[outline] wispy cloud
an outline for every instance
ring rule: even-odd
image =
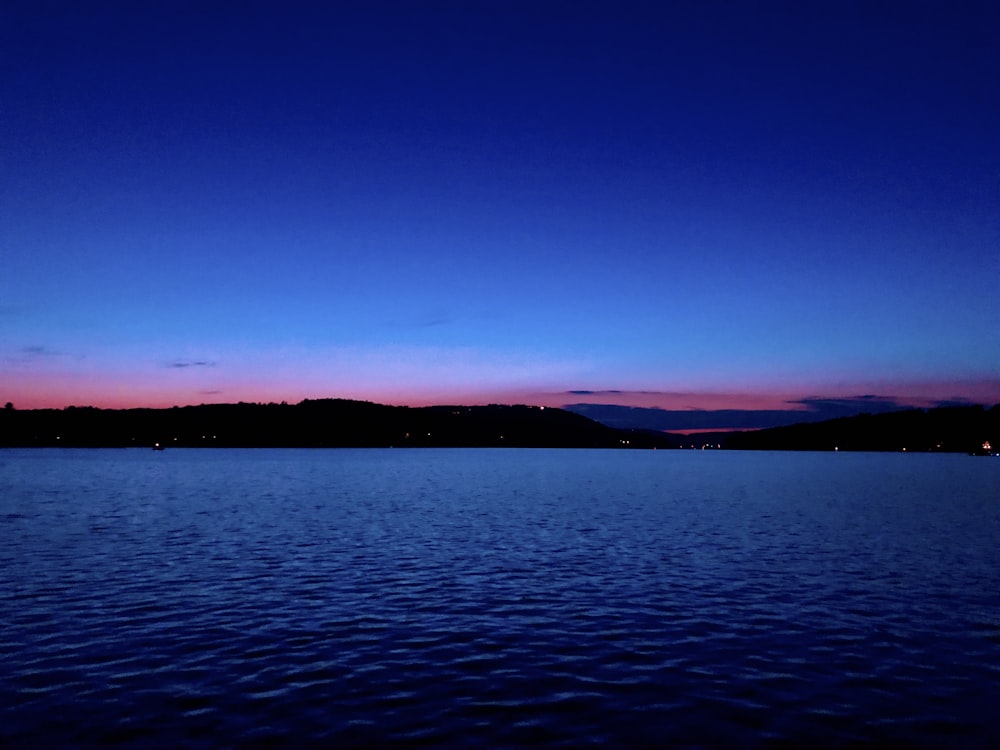
[[[389,321],[394,328],[415,329],[439,327],[454,324],[460,317],[444,307],[434,307],[416,311],[404,318],[397,318]]]
[[[662,397],[672,399],[681,398],[704,397],[706,394],[695,392],[663,390],[602,389],[574,389],[562,392],[569,395],[585,395],[599,397],[611,395],[625,395],[635,397]]]
[[[181,369],[193,367],[212,367],[216,366],[216,362],[197,360],[195,361],[173,361],[165,366],[172,369]]]
[[[570,403],[584,402],[594,404],[657,409],[672,411],[695,410],[747,409],[752,410],[789,408],[788,395],[771,393],[694,391],[610,389],[574,389],[565,391],[536,394],[547,403],[560,406]],[[806,406],[796,405],[798,409],[804,411]]]
[[[33,345],[22,347],[21,352],[25,357],[46,357],[63,356],[66,354],[60,351],[54,350],[42,345]]]
[[[43,363],[66,357],[76,357],[76,359],[84,359],[85,355],[74,355],[69,352],[51,348],[44,345],[27,345],[19,348],[0,358],[7,364],[17,366],[42,366]]]

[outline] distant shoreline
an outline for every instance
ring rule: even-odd
[[[102,409],[91,407],[68,407],[64,409],[17,410],[12,405],[0,411],[0,447],[152,448],[156,443],[166,448],[422,448],[426,447],[515,448],[718,449],[754,450],[990,453],[983,447],[1000,445],[1000,405],[911,409],[875,415],[869,414],[753,431],[683,434],[614,428],[564,409],[517,405],[404,407],[341,399],[321,399],[292,404],[211,404],[160,409]]]

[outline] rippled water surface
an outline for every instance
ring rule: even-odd
[[[1000,742],[1000,460],[949,455],[748,453],[696,451],[384,450],[203,450],[0,450],[0,746],[358,746],[372,744],[493,747],[667,744],[697,746],[903,744],[940,747],[985,747]]]

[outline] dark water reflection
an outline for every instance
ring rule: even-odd
[[[1000,741],[993,708],[1000,685],[1000,461],[936,455],[454,450],[288,451],[7,451],[0,453],[0,746],[199,746],[423,744],[434,746],[662,744],[705,746],[903,744],[942,747],[988,746]]]

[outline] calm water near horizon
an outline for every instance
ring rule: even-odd
[[[1000,746],[1000,460],[959,455],[899,454],[454,449],[366,450],[7,450],[0,450],[0,747],[206,747],[402,745],[512,747],[528,745],[831,746],[896,743],[924,747]]]

